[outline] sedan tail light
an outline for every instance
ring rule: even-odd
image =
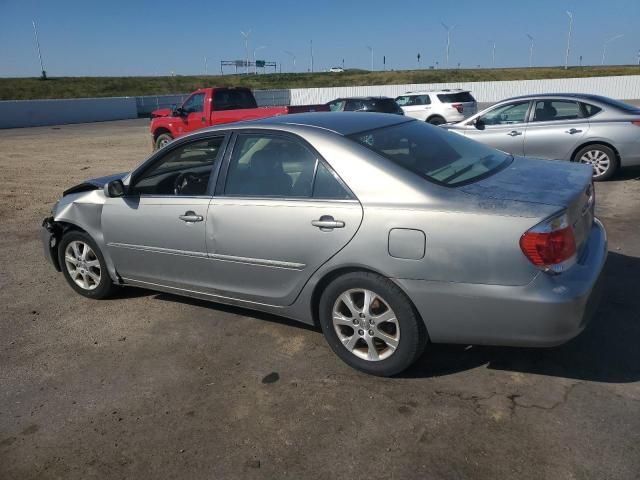
[[[461,104],[452,104],[451,107],[456,109],[459,113],[463,113],[463,105]]]
[[[527,258],[537,267],[544,271],[551,273],[560,273],[566,270],[576,263],[576,243],[573,228],[569,223],[567,215],[563,212],[537,225],[523,234],[520,240],[520,247]]]

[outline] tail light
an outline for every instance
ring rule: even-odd
[[[637,126],[640,126],[640,120],[635,120],[631,122],[633,124]]]
[[[566,270],[576,263],[576,244],[573,229],[568,220],[567,214],[563,212],[537,225],[523,234],[520,240],[520,248],[532,264],[544,271],[551,273],[560,273]]]
[[[459,113],[463,113],[463,105],[461,104],[452,104],[451,107],[456,109]]]

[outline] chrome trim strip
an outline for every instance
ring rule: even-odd
[[[245,257],[217,254],[210,254],[203,252],[186,251],[159,247],[155,247],[140,245],[136,245],[113,242],[107,244],[107,246],[148,252],[201,258],[222,261],[241,263],[251,265],[268,267],[295,270],[303,270],[307,264],[300,263]]]

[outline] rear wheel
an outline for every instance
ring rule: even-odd
[[[158,136],[155,141],[155,146],[156,150],[163,148],[165,146],[173,140],[173,136],[171,134],[167,133],[163,133]]]
[[[108,297],[115,291],[116,287],[109,275],[103,255],[91,237],[84,232],[72,231],[65,234],[62,239],[58,250],[59,262],[64,276],[70,286],[78,293],[88,298],[101,299]]]
[[[574,161],[591,165],[593,170],[593,177],[594,181],[602,181],[610,179],[615,173],[618,167],[618,160],[616,154],[610,147],[599,144],[592,144],[584,147],[578,151],[574,157]]]
[[[417,360],[424,350],[427,342],[427,335],[425,326],[414,310],[410,301],[397,285],[385,278],[375,274],[362,272],[355,272],[337,278],[324,291],[320,301],[319,318],[324,335],[333,351],[350,366],[367,373],[380,376],[390,376],[400,373]]]
[[[445,120],[443,117],[439,116],[433,116],[429,118],[428,117],[427,122],[433,125],[441,125],[447,122]]]

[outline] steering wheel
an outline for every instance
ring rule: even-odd
[[[191,184],[200,183],[201,181],[200,177],[195,174],[191,172],[183,172],[176,177],[174,181],[174,195],[180,195],[182,190],[187,186]]]

